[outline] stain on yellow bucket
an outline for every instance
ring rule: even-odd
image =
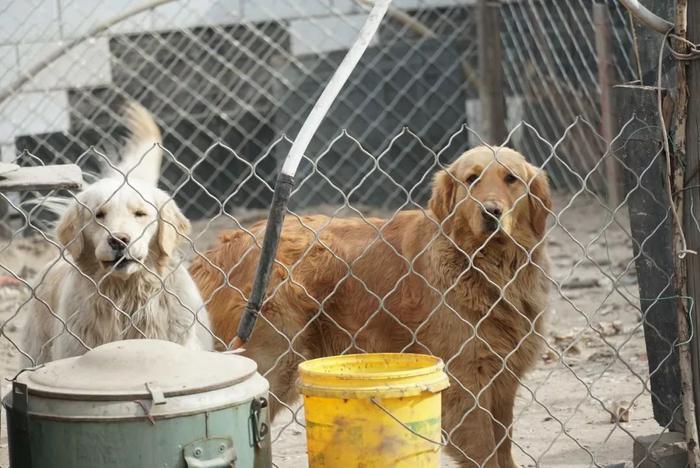
[[[391,467],[440,467],[440,446],[432,442],[441,440],[441,392],[449,385],[442,360],[426,355],[389,353],[385,354],[364,354],[336,356],[312,360],[300,364],[298,387],[304,398],[309,468],[342,467],[382,468]],[[403,427],[397,420],[427,439],[422,438]]]

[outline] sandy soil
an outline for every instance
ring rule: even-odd
[[[633,437],[661,432],[652,416],[648,385],[648,373],[638,301],[638,295],[625,209],[613,221],[597,201],[587,196],[570,200],[561,196],[557,203],[558,223],[547,238],[553,264],[552,277],[561,288],[552,292],[547,335],[552,349],[543,355],[541,364],[525,379],[518,398],[514,436],[516,461],[523,466],[564,467],[602,466],[631,460]],[[29,293],[22,286],[0,286],[0,320],[4,323],[0,346],[0,376],[11,378],[17,370],[17,350],[12,342],[16,342],[22,322],[18,309]],[[0,242],[0,265],[29,281],[55,254],[55,249],[39,236]],[[304,427],[292,421],[288,412],[275,420],[273,429],[275,464],[281,468],[306,467]],[[221,218],[209,223],[196,223],[193,232],[198,234],[194,244],[200,249],[212,244],[221,228],[237,225],[231,218]],[[7,466],[7,441],[4,420],[0,442],[0,466]],[[244,224],[261,217],[259,212],[236,213],[236,219]],[[626,413],[629,421],[611,423],[611,413]],[[2,394],[6,393],[10,385],[3,379]],[[444,466],[454,466],[445,456]]]

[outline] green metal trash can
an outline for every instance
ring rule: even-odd
[[[79,357],[52,362],[39,369],[22,373],[13,384],[12,390],[3,400],[7,418],[11,468],[138,468],[211,468],[224,467],[247,468],[267,468],[271,466],[271,452],[268,407],[268,382],[258,374],[255,362],[242,356],[191,350],[170,342],[144,339],[119,341],[100,346]]]

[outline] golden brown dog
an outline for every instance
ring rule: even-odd
[[[541,332],[547,299],[547,261],[543,239],[551,203],[546,175],[525,161],[519,153],[506,148],[477,147],[461,155],[448,169],[437,173],[428,210],[401,211],[391,219],[333,219],[322,215],[288,219],[284,224],[266,301],[246,352],[266,373],[275,394],[284,404],[295,400],[296,365],[302,360],[340,353],[397,351],[431,353],[444,359],[452,384],[443,396],[443,427],[451,440],[447,451],[464,466],[515,467],[511,452],[513,406],[520,378],[537,361],[543,341]],[[232,340],[252,285],[265,225],[259,222],[249,229],[256,238],[241,229],[221,235],[220,243],[192,265],[191,272],[208,306],[215,334],[228,344]],[[227,273],[231,285],[226,285],[221,270]]]

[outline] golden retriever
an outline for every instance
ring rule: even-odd
[[[150,114],[134,102],[126,108],[132,133],[119,169],[128,175],[128,180],[122,175],[104,178],[87,187],[70,202],[58,221],[56,235],[62,254],[38,278],[23,332],[23,350],[26,354],[25,366],[81,354],[95,346],[117,340],[142,337],[169,340],[199,349],[213,349],[213,339],[209,331],[208,316],[197,287],[176,254],[178,243],[189,233],[190,224],[169,195],[155,187],[157,177],[152,173],[160,169],[160,133]]]
[[[245,353],[256,360],[270,382],[272,391],[284,404],[294,400],[297,364],[303,359],[350,352],[428,352],[444,359],[452,383],[443,396],[443,427],[449,437],[448,452],[463,466],[516,467],[511,454],[513,406],[520,379],[538,360],[544,340],[541,333],[547,300],[547,260],[543,238],[551,202],[546,174],[526,162],[522,155],[508,148],[477,147],[461,155],[456,161],[436,175],[428,210],[401,211],[391,219],[335,219],[324,216],[307,216],[285,220],[265,304]],[[242,230],[222,234],[219,244],[193,263],[190,271],[207,303],[215,335],[227,342],[232,340],[251,288],[266,224],[260,222],[249,229],[255,237]],[[226,272],[230,286],[225,284],[222,272]]]

